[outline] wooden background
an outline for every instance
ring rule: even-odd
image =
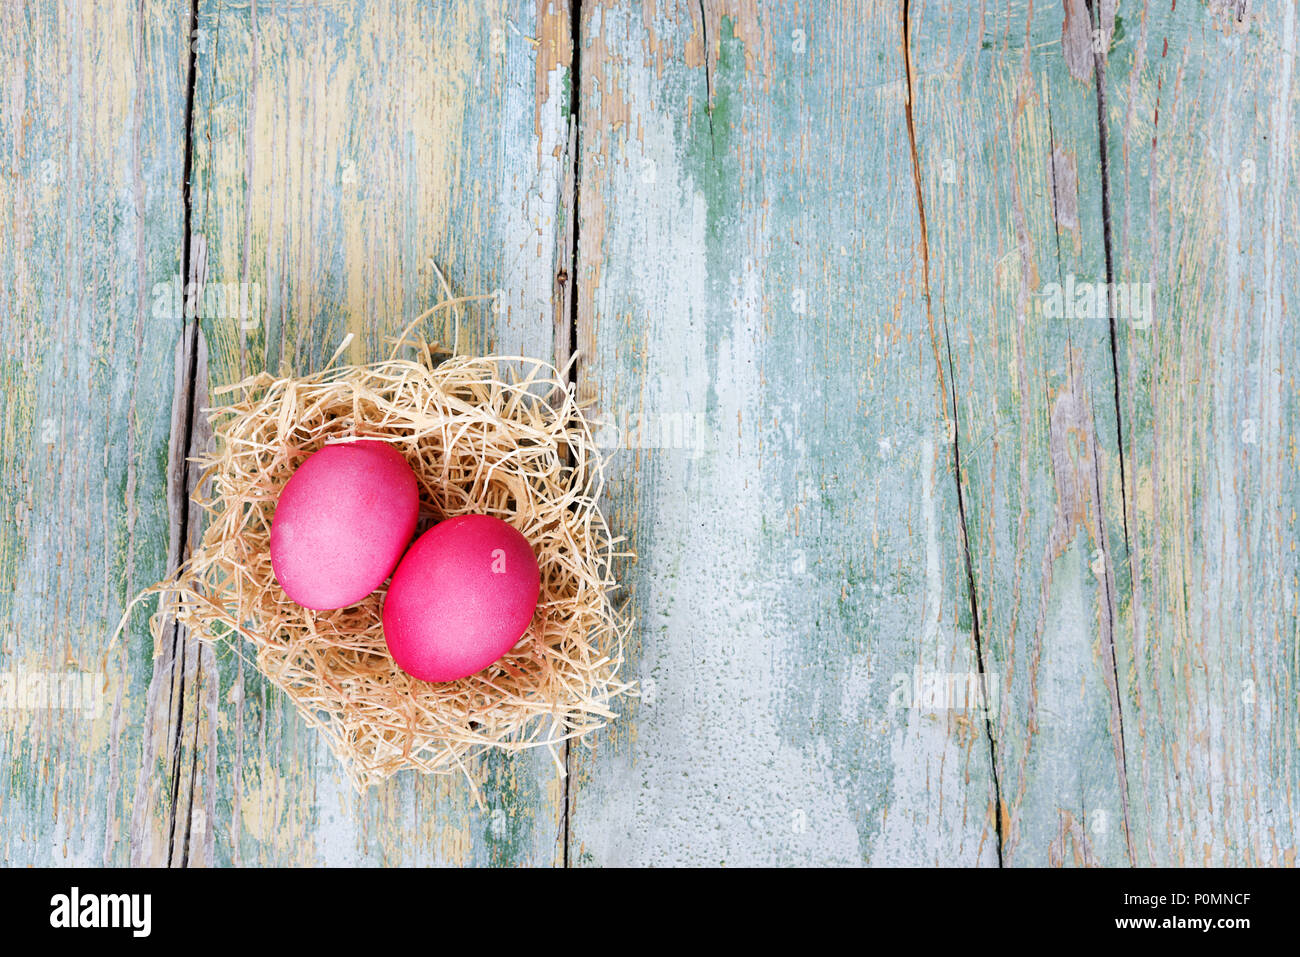
[[[1300,823],[1300,628],[1297,624],[1297,327],[1287,314],[1298,272],[1296,0],[838,0],[834,2],[306,2],[302,0],[0,4],[0,682],[0,859],[6,864],[626,864],[1295,865]],[[354,332],[350,356],[363,361],[438,296],[431,260],[459,291],[493,293],[491,303],[428,332],[469,352],[523,352],[564,362],[576,343],[578,384],[608,422],[611,518],[640,556],[623,574],[637,622],[627,660],[643,694],[557,778],[547,755],[487,761],[482,809],[459,781],[402,776],[360,797],[286,702],[235,655],[176,636],[156,658],[142,609],[116,646],[107,639],[131,596],[173,568],[199,529],[184,492],[209,390],[258,370],[309,370]],[[1050,283],[1150,283],[1147,316],[1052,314]],[[158,290],[183,279],[253,288],[253,314],[186,319]],[[916,694],[949,675],[984,681],[989,709]],[[76,705],[34,701],[19,690],[48,674],[86,681]]]

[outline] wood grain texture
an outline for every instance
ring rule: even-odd
[[[1300,649],[1297,638],[1296,467],[1297,395],[1293,362],[1300,344],[1286,301],[1297,280],[1296,220],[1297,4],[1148,4],[1125,11],[1124,32],[1110,47],[1106,79],[1116,268],[1152,282],[1156,304],[1151,329],[1125,327],[1120,342],[1120,392],[1134,482],[1131,515],[1135,558],[1130,660],[1125,665],[1135,731],[1129,749],[1135,809],[1147,824],[1138,863],[1295,866],[1300,833],[1297,821]]]
[[[1054,314],[1048,289],[1107,282],[1092,36],[1085,5],[1024,2],[989,9],[976,5],[918,5],[909,28],[915,64],[916,131],[934,274],[933,294],[952,384],[976,608],[988,669],[1004,697],[992,728],[1004,814],[1003,863],[1038,865],[1064,862],[1120,864],[1129,860],[1132,842],[1123,700],[1116,676],[1122,617],[1130,610],[1121,472],[1107,313]]]
[[[9,865],[123,864],[131,859],[128,835],[139,789],[153,778],[154,768],[142,765],[144,716],[154,647],[138,614],[129,638],[110,648],[110,636],[132,594],[164,574],[168,551],[166,473],[173,360],[181,334],[181,322],[154,314],[152,288],[180,269],[188,6],[164,2],[100,5],[71,2],[0,8],[0,329],[4,352],[0,364],[0,680],[0,862]]]
[[[979,613],[992,664],[1009,698],[995,735],[1007,815],[1005,858],[1011,864],[1243,864],[1287,862],[1295,854],[1295,679],[1292,426],[1293,388],[1282,369],[1295,337],[1282,318],[1287,266],[1279,235],[1292,183],[1288,146],[1267,152],[1262,144],[1289,142],[1294,100],[1285,36],[1295,8],[1236,24],[1235,13],[1192,5],[1097,6],[1021,4],[998,9],[932,9],[915,25],[921,73],[934,79],[918,96],[918,133],[933,171],[950,162],[955,176],[931,175],[927,194],[941,309],[951,318],[961,441],[973,454],[961,477],[969,503]],[[1050,306],[1051,286],[1115,282],[1142,297],[1062,315]],[[1259,152],[1258,188],[1248,189],[1226,172],[1254,142]],[[1224,81],[1243,106],[1223,105]]]
[[[912,694],[921,681],[974,670],[945,419],[924,303],[922,246],[904,104],[907,96],[899,8],[877,3],[780,11],[746,5],[611,3],[583,5],[579,289],[582,380],[614,424],[613,514],[640,557],[628,577],[639,629],[631,656],[648,693],[613,733],[582,761],[571,818],[575,862],[596,864],[997,863],[993,791],[983,718]]]
[[[554,357],[560,293],[555,281],[568,253],[562,244],[567,138],[567,20],[555,7],[389,4],[203,3],[197,21],[192,254],[198,279],[210,288],[248,283],[255,291],[253,315],[219,313],[202,317],[206,372],[213,388],[263,368],[282,374],[316,368],[352,333],[349,357],[359,362],[389,354],[388,340],[442,296],[433,262],[458,292],[493,295],[485,305],[431,322],[426,333],[461,350]],[[175,764],[175,812],[192,863],[550,863],[563,855],[561,780],[547,754],[488,760],[484,807],[475,807],[463,779],[400,777],[367,795],[354,795],[325,746],[266,681],[231,648],[191,650]]]
[[[1123,0],[867,1],[777,5],[734,0],[308,3],[301,0],[123,4],[46,3],[0,9],[0,506],[0,862],[8,864],[516,864],[1295,865],[1300,764],[1296,329],[1287,302],[1297,277],[1297,2]],[[360,797],[351,792],[326,747],[240,654],[170,631],[156,650],[140,612],[118,646],[106,642],[129,596],[173,567],[203,528],[186,495],[212,389],[254,372],[315,369],[350,335],[349,358],[367,360],[441,295],[431,262],[461,291],[492,299],[431,322],[427,333],[462,350],[570,358],[611,457],[606,513],[640,557],[621,570],[635,618],[626,665],[642,691],[610,729],[566,754],[567,781],[545,754],[487,760],[483,808],[460,780],[402,776]],[[26,697],[51,675],[69,699],[56,707]],[[199,316],[186,316],[183,279],[199,283]]]

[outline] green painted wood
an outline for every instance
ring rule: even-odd
[[[1123,10],[1108,56],[1106,87],[1116,264],[1125,277],[1152,283],[1155,305],[1149,329],[1133,321],[1120,326],[1120,388],[1133,490],[1129,512],[1134,544],[1134,582],[1126,681],[1129,687],[1131,795],[1147,827],[1138,848],[1138,861],[1187,865],[1295,865],[1300,828],[1297,823],[1300,645],[1297,635],[1296,469],[1297,387],[1290,365],[1300,345],[1286,302],[1297,281],[1296,220],[1296,4],[1151,4]]]
[[[257,315],[207,315],[202,321],[205,373],[214,388],[261,369],[283,374],[316,368],[352,333],[349,357],[360,362],[388,355],[387,339],[442,296],[431,259],[459,293],[499,293],[491,303],[430,325],[427,333],[464,351],[556,356],[556,318],[566,322],[556,276],[570,255],[562,237],[568,125],[567,22],[548,4],[540,15],[523,5],[369,3],[343,7],[263,2],[239,5],[202,3],[198,17],[193,196],[194,260],[208,285],[250,283]],[[326,747],[267,682],[229,647],[197,649],[191,641],[173,668],[187,674],[175,780],[178,784],[175,847],[189,839],[189,863],[298,864],[550,863],[562,857],[562,783],[550,755],[539,753],[487,762],[484,807],[475,807],[464,779],[402,775],[360,797],[353,793]]]
[[[1107,311],[1079,314],[1052,299],[1054,285],[1075,305],[1075,285],[1107,282],[1092,33],[1083,3],[1054,5],[1022,2],[985,10],[966,5],[917,5],[911,24],[918,149],[929,230],[935,312],[943,324],[955,397],[963,498],[985,665],[1003,695],[998,721],[991,723],[1003,807],[1003,859],[1006,864],[1129,863],[1133,846],[1124,686],[1117,682],[1117,663],[1126,659],[1124,620],[1130,613],[1121,470]]]
[[[125,864],[131,859],[130,824],[148,812],[140,796],[155,778],[156,766],[143,763],[144,722],[153,652],[143,613],[135,615],[130,637],[110,649],[109,638],[132,594],[165,573],[169,538],[166,474],[173,361],[181,333],[180,320],[155,314],[152,287],[178,272],[181,231],[188,4],[147,1],[139,4],[9,4],[0,9],[0,236],[0,513],[0,820],[0,861],[9,866]]]
[[[203,3],[193,25],[189,4],[45,5],[1,10],[0,324],[0,501],[0,811],[3,863],[382,864],[1295,864],[1300,646],[1297,613],[1294,332],[1286,301],[1295,276],[1296,3],[906,4],[849,2],[759,10],[753,3],[582,3],[576,118],[567,5]],[[641,558],[623,571],[636,627],[626,652],[644,692],[612,728],[570,753],[567,785],[545,755],[488,761],[484,809],[473,807],[463,781],[404,778],[355,797],[313,731],[233,651],[170,637],[155,652],[141,611],[117,647],[106,641],[130,595],[162,574],[200,528],[181,491],[188,409],[244,373],[311,369],[353,333],[349,356],[363,360],[438,296],[431,257],[459,291],[500,295],[429,332],[464,349],[568,357],[570,296],[576,294],[580,390],[595,401],[611,463],[607,511]],[[1113,279],[1153,284],[1150,316],[1110,315],[1053,315],[1050,283],[1101,283]],[[182,270],[182,249],[208,288],[250,283],[255,315],[214,314],[188,325],[160,293]],[[189,43],[194,57],[192,241],[182,243]],[[14,682],[55,675],[75,702],[56,708],[12,698]],[[982,670],[995,708],[983,712],[966,697]]]
[[[1233,11],[1194,5],[1122,9],[1113,21],[1070,2],[1059,8],[1025,3],[994,12],[926,7],[916,22],[917,73],[932,80],[918,94],[918,138],[922,145],[939,306],[952,320],[961,441],[970,452],[963,473],[982,632],[1009,700],[995,732],[1000,786],[1007,809],[1004,857],[1008,864],[1241,864],[1286,862],[1294,857],[1295,726],[1294,487],[1288,453],[1294,390],[1281,369],[1294,344],[1281,300],[1292,263],[1281,237],[1291,179],[1286,146],[1295,100],[1284,43],[1290,13],[1259,14],[1237,27]],[[1118,303],[1112,351],[1109,308],[1072,315],[1052,311],[1052,283],[1099,284],[1112,278],[1142,296]],[[1242,160],[1258,149],[1259,188],[1242,187]],[[1109,194],[1103,193],[1102,134]]]
[[[907,125],[902,23],[896,5],[854,4],[756,12],[750,5],[662,4],[644,16],[636,3],[583,4],[579,281],[581,380],[611,421],[613,516],[640,556],[626,581],[638,625],[628,654],[645,695],[591,754],[580,752],[571,825],[576,864],[995,864],[997,851],[989,751],[981,714],[915,690],[976,672],[942,395],[925,307],[922,246]]]

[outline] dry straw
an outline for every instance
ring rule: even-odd
[[[439,363],[436,345],[418,344],[413,359],[397,358],[405,337],[389,360],[370,365],[333,367],[301,378],[274,378],[264,373],[217,392],[233,394],[228,404],[209,412],[215,439],[197,496],[209,519],[201,545],[173,579],[150,589],[162,596],[151,624],[156,640],[172,620],[209,640],[247,641],[255,664],[324,736],[359,790],[406,768],[428,773],[464,772],[474,784],[471,759],[489,749],[518,750],[547,745],[564,773],[557,745],[598,729],[615,716],[610,703],[631,688],[618,678],[629,620],[614,603],[613,561],[622,557],[597,504],[603,484],[600,456],[587,421],[560,371],[542,361],[517,357],[451,357]],[[287,597],[273,576],[269,555],[271,520],[280,490],[303,459],[326,444],[361,438],[384,440],[402,452],[420,481],[422,531],[430,523],[471,512],[495,515],[522,531],[535,549],[541,572],[541,597],[531,626],[511,652],[489,668],[466,679],[436,684],[421,682],[400,671],[387,651],[381,627],[382,588],[356,606],[336,611],[309,611]]]

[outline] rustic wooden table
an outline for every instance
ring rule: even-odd
[[[274,0],[35,1],[0,5],[0,822],[2,862],[53,864],[1294,864],[1300,827],[1300,628],[1297,624],[1297,325],[1286,316],[1297,273],[1296,2],[872,0],[778,4],[564,0],[410,3]],[[228,650],[181,639],[155,651],[142,609],[116,646],[107,639],[131,596],[172,568],[198,525],[179,483],[212,389],[257,370],[310,370],[354,333],[348,354],[362,361],[439,296],[432,261],[459,291],[492,293],[489,304],[427,330],[464,351],[526,353],[563,362],[577,348],[579,386],[606,418],[613,453],[606,509],[640,556],[625,575],[636,621],[626,668],[644,692],[592,745],[572,748],[563,780],[546,754],[489,760],[481,809],[460,780],[403,776],[358,797],[324,745],[269,684]],[[187,280],[206,284],[195,311],[184,308]],[[987,708],[966,694],[983,673]]]

